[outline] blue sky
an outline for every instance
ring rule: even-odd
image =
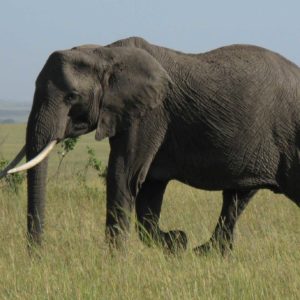
[[[256,44],[278,52],[300,65],[300,1],[254,0],[248,1],[226,0],[197,0],[147,0],[97,0],[74,1],[53,0],[49,1],[35,0],[20,1],[12,0],[5,0],[1,2],[0,21],[0,99],[21,102],[31,102],[34,91],[34,81],[48,56],[53,50],[69,48],[79,44],[94,43],[103,45],[128,36],[141,36],[153,43],[188,52],[203,52],[221,46],[236,43]]]

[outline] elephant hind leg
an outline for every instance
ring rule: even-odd
[[[137,226],[140,239],[145,243],[150,246],[153,242],[167,249],[172,253],[181,248],[185,249],[187,245],[187,239],[186,235],[183,231],[173,230],[175,231],[163,232],[159,227],[159,220],[161,209],[163,197],[168,181],[162,181],[147,179],[143,184],[139,192],[136,200],[136,204]]]
[[[223,190],[223,203],[221,213],[217,224],[213,234],[209,241],[209,242],[197,247],[194,249],[195,253],[200,254],[206,253],[213,248],[219,249],[224,256],[227,250],[231,250],[233,246],[233,238],[234,228],[237,221],[239,217],[249,202],[257,191],[258,190]]]

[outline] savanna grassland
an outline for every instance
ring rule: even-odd
[[[178,228],[185,230],[189,239],[189,248],[185,253],[176,257],[166,255],[158,248],[148,248],[139,241],[133,225],[126,251],[110,255],[104,241],[105,207],[105,185],[102,179],[98,177],[95,170],[89,169],[85,175],[83,171],[88,160],[87,145],[93,148],[102,162],[106,165],[109,148],[107,142],[95,142],[93,134],[81,138],[74,149],[64,159],[57,174],[60,147],[58,146],[50,158],[44,243],[31,258],[27,253],[25,236],[26,228],[26,186],[24,181],[17,195],[1,184],[0,195],[0,299],[300,299],[300,209],[285,197],[266,191],[259,192],[239,220],[236,230],[236,241],[233,253],[224,259],[215,252],[203,257],[196,257],[192,252],[192,248],[208,240],[216,223],[221,205],[221,193],[200,191],[173,181],[167,188],[161,219],[161,227],[166,230]],[[25,125],[0,125],[0,158],[12,159],[24,142]]]

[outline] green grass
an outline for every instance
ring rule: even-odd
[[[49,180],[46,213],[46,224],[43,247],[37,251],[38,256],[30,258],[26,250],[25,232],[26,228],[26,188],[24,183],[19,196],[11,194],[4,190],[0,190],[0,299],[300,299],[300,210],[290,201],[282,196],[275,195],[267,191],[260,191],[241,217],[237,226],[234,253],[225,259],[215,253],[202,257],[194,256],[191,249],[209,238],[217,220],[221,203],[221,194],[197,190],[173,181],[168,187],[165,197],[161,219],[161,227],[166,230],[178,228],[185,230],[189,239],[189,249],[179,257],[166,256],[160,249],[146,247],[139,241],[133,225],[126,251],[110,255],[104,241],[105,207],[105,186],[91,170],[88,175],[90,180],[87,186],[81,184],[76,175],[85,165],[87,158],[86,145],[92,146],[103,161],[107,161],[108,146],[106,141],[99,143],[95,141],[92,134],[81,138],[74,151],[64,160],[60,175]],[[24,142],[24,125],[0,125],[0,142],[6,137],[5,143],[0,146],[0,156],[11,159]],[[53,153],[50,160],[50,179],[55,172],[58,165],[58,155]]]

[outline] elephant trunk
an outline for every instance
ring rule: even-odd
[[[27,217],[28,239],[31,244],[41,244],[41,235],[43,230],[44,224],[44,214],[46,191],[46,184],[47,172],[48,158],[45,158],[42,162],[33,168],[27,171],[27,182],[28,204]],[[27,153],[27,159],[32,158],[33,154],[29,150]]]
[[[37,244],[41,244],[41,237],[44,225],[44,211],[45,207],[46,193],[48,159],[46,156],[44,159],[32,168],[27,170],[27,182],[28,204],[27,222],[28,230],[28,240],[30,245]],[[49,116],[46,111],[39,110],[38,114],[33,110],[29,118],[26,135],[26,153],[27,161],[34,159],[53,139],[54,126],[45,120],[49,120]]]

